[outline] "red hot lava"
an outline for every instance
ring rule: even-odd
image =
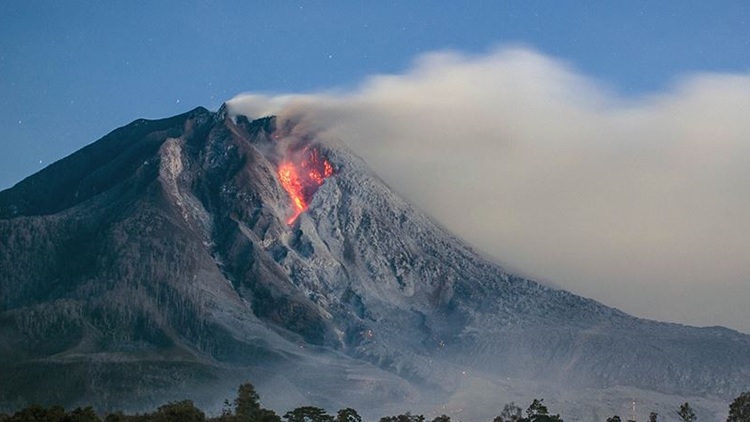
[[[288,193],[292,201],[293,214],[287,221],[287,225],[292,225],[299,215],[306,210],[314,194],[325,179],[333,175],[334,170],[332,166],[326,158],[321,157],[317,149],[312,149],[304,148],[301,158],[296,164],[294,160],[286,159],[281,162],[278,168],[278,177],[282,186]]]

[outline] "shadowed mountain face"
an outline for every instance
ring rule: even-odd
[[[69,405],[94,403],[101,409],[140,409],[187,397],[215,409],[243,381],[257,383],[265,403],[282,411],[303,402],[332,407],[355,406],[374,416],[398,409],[432,410],[482,418],[498,413],[504,399],[522,401],[544,394],[554,409],[573,419],[598,419],[635,395],[650,397],[657,408],[693,396],[706,414],[747,386],[750,375],[750,337],[724,328],[695,328],[638,319],[598,303],[515,276],[485,260],[394,193],[345,147],[271,118],[251,121],[201,109],[160,121],[138,120],[0,193],[0,403],[6,409],[36,401]],[[303,167],[310,156],[331,164],[326,178],[303,176],[305,209],[298,217],[288,184],[280,183],[279,165],[290,160]],[[468,396],[482,397],[479,391],[492,397],[467,411]]]

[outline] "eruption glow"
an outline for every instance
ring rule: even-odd
[[[325,179],[333,175],[334,169],[327,159],[321,158],[319,152],[315,149],[309,150],[306,148],[303,152],[301,160],[297,163],[293,160],[287,159],[281,162],[278,169],[278,178],[282,186],[287,192],[292,200],[293,214],[287,221],[287,225],[292,225],[299,215],[307,209],[310,201],[320,185],[322,185]]]

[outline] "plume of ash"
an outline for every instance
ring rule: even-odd
[[[298,95],[240,95],[227,103],[233,112],[253,117],[275,114],[300,130],[340,138],[363,157],[385,181],[454,232],[511,268],[644,317],[703,325],[722,324],[750,333],[750,195],[746,192],[750,183],[750,75],[700,74],[682,78],[667,91],[633,99],[622,97],[580,74],[566,64],[525,48],[503,48],[476,57],[445,51],[422,56],[405,74],[371,76],[353,91]]]

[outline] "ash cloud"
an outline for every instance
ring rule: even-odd
[[[371,76],[353,91],[297,95],[240,95],[227,103],[232,111],[252,118],[270,114],[295,121],[297,126],[342,140],[366,160],[387,183],[454,232],[508,268],[617,307],[638,316],[698,325],[724,325],[750,333],[750,123],[750,74],[695,74],[682,77],[669,90],[636,98],[623,97],[583,75],[568,64],[526,48],[503,48],[478,56],[445,51],[422,56],[404,74]]]

